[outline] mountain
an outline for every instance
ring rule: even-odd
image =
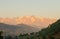
[[[32,27],[28,25],[24,24],[14,25],[10,25],[2,23],[0,23],[0,30],[2,30],[4,32],[3,35],[9,35],[7,34],[13,35],[17,35],[21,33],[28,33],[35,32],[39,31],[39,29],[35,27]]]
[[[50,24],[54,23],[57,19],[53,18],[49,18],[41,17],[29,16],[22,16],[22,17],[10,18],[0,18],[0,23],[3,23],[11,25],[15,25],[22,24],[31,25],[32,27],[36,27],[41,28],[46,27]]]
[[[60,19],[50,25],[46,28],[41,29],[39,32],[33,32],[29,34],[29,33],[24,34],[20,34],[19,37],[19,39],[60,39]]]

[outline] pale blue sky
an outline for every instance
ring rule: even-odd
[[[25,16],[29,16],[33,15],[37,16],[50,17],[55,17],[60,18],[60,0],[0,0],[0,17],[16,17]]]

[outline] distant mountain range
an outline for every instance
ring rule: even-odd
[[[52,18],[47,18],[41,17],[29,16],[22,16],[22,17],[10,18],[0,18],[0,23],[3,23],[11,25],[23,24],[32,25],[34,27],[41,27],[39,28],[43,27],[46,27],[50,24],[56,21],[58,19]]]
[[[17,34],[17,35],[21,33],[27,33],[36,32],[42,29],[43,28],[47,27],[50,23],[51,24],[57,20],[58,19],[52,18],[53,19],[49,18],[40,17],[30,16],[22,16],[24,17],[11,18],[0,18],[0,30],[4,31],[4,33],[2,34],[7,35],[8,34],[13,35]]]

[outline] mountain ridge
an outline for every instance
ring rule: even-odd
[[[12,25],[23,24],[31,25],[34,26],[32,25],[39,26],[49,26],[47,25],[51,24],[57,20],[58,19],[52,18],[47,18],[41,17],[29,16],[22,16],[22,17],[10,18],[0,18],[0,23],[3,23]]]

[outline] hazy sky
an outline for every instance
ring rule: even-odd
[[[50,17],[55,17],[60,18],[60,0],[0,0],[0,17],[14,17],[25,16],[29,16],[33,15],[37,16]]]

